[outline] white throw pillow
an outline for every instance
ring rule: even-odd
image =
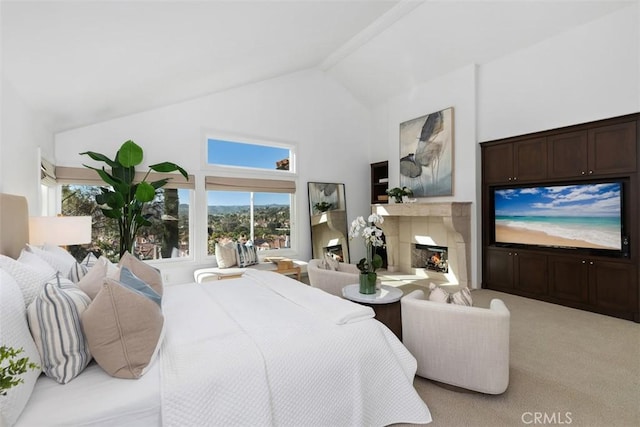
[[[31,335],[27,322],[25,305],[21,290],[13,277],[3,269],[0,270],[0,344],[17,349],[23,348],[23,352],[19,354],[19,358],[27,357],[29,362],[34,363],[41,366],[40,356],[35,343]],[[33,391],[34,386],[42,370],[36,370],[29,370],[19,377],[24,381],[10,389],[6,396],[0,396],[0,416],[9,426],[14,424],[26,405]]]
[[[433,283],[430,283],[429,287],[430,291],[429,297],[429,301],[437,302],[442,303],[449,303],[450,294]]]
[[[26,307],[31,303],[40,292],[46,282],[56,276],[56,271],[50,267],[35,267],[31,264],[20,262],[4,255],[0,255],[0,268],[4,269],[14,278],[22,292]]]
[[[57,271],[61,273],[63,277],[68,278],[73,266],[76,262],[75,258],[74,258],[63,249],[60,248],[60,251],[54,250],[52,245],[46,245],[41,248],[32,245],[28,245],[28,250],[38,256],[46,262]]]
[[[237,265],[236,252],[236,244],[231,241],[224,243],[215,243],[215,254],[218,268],[229,268]]]
[[[92,358],[80,322],[81,315],[91,303],[91,299],[79,288],[69,280],[62,277],[59,273],[56,278],[46,283],[41,293],[29,306],[27,312],[30,329],[41,357],[43,373],[62,384],[66,384],[82,372]]]

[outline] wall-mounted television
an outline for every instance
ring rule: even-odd
[[[592,183],[579,183],[560,185],[538,185],[503,188],[494,188],[492,194],[493,206],[494,244],[501,246],[536,246],[577,249],[596,254],[623,254],[624,224],[623,212],[624,200],[624,181],[619,181]]]

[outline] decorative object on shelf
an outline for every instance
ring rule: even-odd
[[[101,188],[101,193],[95,196],[96,203],[100,206],[104,216],[118,221],[120,238],[119,245],[119,253],[121,257],[125,252],[135,253],[134,245],[139,228],[151,225],[144,212],[145,205],[154,200],[157,190],[163,187],[168,183],[170,178],[164,178],[151,182],[146,181],[151,171],[165,173],[178,171],[187,180],[189,179],[186,171],[175,163],[165,162],[150,165],[148,170],[140,182],[135,182],[135,167],[141,164],[143,159],[143,149],[132,141],[128,140],[122,144],[113,160],[102,154],[89,151],[79,154],[87,155],[94,160],[106,163],[111,169],[110,173],[104,168],[96,168],[86,165],[85,167],[95,170],[107,185]]]
[[[374,247],[380,247],[384,245],[382,238],[382,230],[375,224],[382,224],[384,220],[383,217],[376,214],[371,214],[366,222],[362,216],[357,217],[351,224],[349,232],[349,238],[363,237],[366,251],[366,257],[361,259],[358,263],[357,266],[360,271],[359,284],[361,294],[374,294],[376,291],[376,285],[377,275],[375,271],[382,266],[383,261],[381,256],[374,251]]]
[[[9,389],[20,384],[25,380],[19,377],[29,370],[35,370],[40,369],[38,365],[32,362],[30,362],[28,357],[19,358],[19,355],[25,350],[2,345],[0,348],[0,396],[6,395]]]
[[[314,204],[314,208],[318,211],[321,212],[325,212],[331,209],[332,209],[333,205],[332,203],[328,203],[324,201],[317,203]]]
[[[412,190],[409,188],[405,187],[399,188],[401,187],[393,187],[395,188],[385,190],[387,191],[385,192],[390,196],[394,198],[395,203],[403,203],[403,197],[408,196],[413,194]]]
[[[424,197],[453,195],[452,179],[453,171],[453,106],[400,124],[400,185],[412,189],[415,196]]]

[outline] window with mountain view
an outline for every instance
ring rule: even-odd
[[[186,189],[163,188],[157,190],[155,199],[149,204],[146,210],[146,214],[153,225],[141,228],[135,246],[135,255],[139,258],[145,260],[154,260],[168,258],[184,257],[189,255],[189,222],[190,190]],[[91,247],[79,246],[68,249],[78,259],[82,259],[88,250],[105,256],[116,263],[118,259],[118,241],[119,237],[118,224],[116,220],[105,217],[95,201],[95,195],[100,193],[100,187],[96,185],[82,185],[64,184],[62,188],[61,214],[66,215],[92,216],[92,243]]]
[[[290,194],[254,192],[207,191],[208,207],[208,254],[213,255],[216,241],[230,240],[244,242],[250,241],[260,250],[276,250],[290,247],[290,214],[291,198]]]

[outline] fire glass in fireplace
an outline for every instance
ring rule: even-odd
[[[448,252],[447,247],[428,245],[423,245],[415,244],[412,253],[412,267],[417,268],[423,268],[442,273],[448,273]]]

